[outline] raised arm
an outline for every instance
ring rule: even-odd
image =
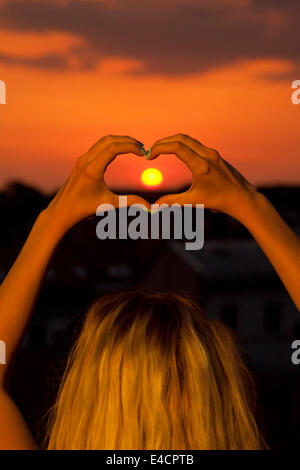
[[[277,272],[299,311],[300,309],[300,240],[281,217],[269,201],[250,184],[242,175],[220,156],[216,150],[207,147],[187,135],[179,134],[157,141],[152,148],[149,157],[150,161],[161,154],[176,154],[191,170],[193,177],[191,188],[183,193],[164,196],[158,200],[157,204],[167,203],[194,204],[203,203],[206,208],[225,213],[235,218],[249,230],[260,246]]]
[[[81,220],[96,213],[96,209],[99,204],[106,203],[112,204],[117,207],[117,196],[109,191],[104,182],[104,174],[106,167],[118,153],[133,153],[140,156],[144,156],[140,149],[140,144],[136,140],[126,136],[122,137],[107,136],[101,139],[85,154],[79,158],[69,178],[59,191],[48,207],[38,217],[24,246],[11,269],[0,287],[0,340],[4,341],[6,346],[6,364],[0,364],[0,449],[34,449],[36,446],[23,418],[16,406],[7,393],[6,388],[7,369],[11,366],[13,356],[26,328],[50,259],[59,241],[69,228]],[[149,206],[147,202],[135,196],[127,196],[128,204],[140,203]]]

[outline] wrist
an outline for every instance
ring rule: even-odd
[[[258,224],[263,220],[270,207],[272,207],[270,203],[265,196],[254,188],[249,191],[245,192],[241,197],[241,201],[240,208],[238,212],[237,220],[241,223],[251,232],[257,224]]]
[[[49,207],[41,211],[35,222],[33,229],[43,235],[43,239],[49,240],[51,242],[58,242],[64,236],[68,229],[63,218],[58,214],[54,213],[53,209]]]

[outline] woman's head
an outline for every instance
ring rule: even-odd
[[[229,329],[221,323],[208,320],[198,305],[187,297],[172,293],[146,293],[136,290],[104,295],[89,310],[78,339],[71,353],[55,406],[52,411],[49,429],[49,449],[150,449],[154,450],[213,449],[256,449],[261,447],[261,441],[249,403],[249,386],[248,373],[241,360]]]

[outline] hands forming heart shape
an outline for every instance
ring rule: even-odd
[[[247,208],[247,204],[256,190],[240,173],[221,157],[217,151],[204,145],[195,139],[185,134],[176,134],[156,141],[149,151],[145,150],[143,144],[134,138],[127,136],[107,136],[103,137],[78,159],[70,176],[51,202],[47,209],[55,216],[55,220],[59,222],[66,230],[81,220],[94,214],[98,205],[106,203],[118,208],[118,196],[109,190],[104,181],[104,174],[107,167],[117,155],[131,153],[152,161],[160,155],[169,154],[174,154],[188,166],[192,173],[192,183],[187,191],[175,194],[166,194],[157,200],[155,204],[190,204],[194,206],[198,204],[204,204],[205,208],[225,213],[241,221]],[[150,210],[150,203],[137,195],[131,194],[127,196],[128,206],[135,204],[142,204]]]

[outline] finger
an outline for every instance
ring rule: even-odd
[[[185,192],[181,192],[183,193],[180,193],[165,195],[161,197],[156,201],[155,202],[155,206],[158,205],[166,204],[169,206],[173,205],[174,204],[178,204],[183,205],[184,203],[188,203],[188,196]]]
[[[137,204],[145,206],[148,211],[150,212],[151,208],[151,204],[143,198],[139,196],[130,194],[131,195],[127,195],[127,204],[128,208],[129,206]]]
[[[113,205],[116,209],[123,207],[128,207],[132,205],[137,204],[144,206],[146,210],[150,211],[151,207],[150,203],[141,197],[134,194],[126,195],[126,203],[125,205],[123,200],[121,204],[120,202],[120,195],[118,195],[107,189],[105,193],[105,196],[102,196],[104,203],[108,203]]]
[[[151,149],[148,160],[153,160],[158,156],[162,154],[174,154],[181,160],[190,168],[192,172],[197,167],[199,167],[199,164],[203,159],[200,155],[190,148],[181,142],[177,141],[173,141],[171,142],[167,142],[159,144],[155,144]]]
[[[201,148],[205,147],[203,144],[190,136],[186,134],[180,133],[174,135],[165,137],[157,140],[155,144],[159,143],[163,143],[171,141],[177,140],[191,147],[196,146],[199,148]]]
[[[86,159],[86,160],[90,161],[97,157],[98,153],[102,151],[105,148],[115,142],[129,142],[134,143],[142,147],[144,146],[144,144],[136,139],[130,136],[123,135],[119,136],[112,135],[108,135],[103,137],[92,146],[85,155]]]
[[[165,143],[174,141],[178,141],[181,142],[190,148],[201,156],[209,159],[213,156],[212,152],[218,153],[215,150],[210,148],[193,138],[188,135],[184,134],[175,134],[177,135],[167,137],[156,141],[154,145],[155,145],[159,143]]]
[[[97,155],[89,164],[88,170],[95,174],[99,175],[99,173],[103,175],[107,167],[114,159],[118,155],[123,154],[127,154],[131,153],[140,156],[144,156],[144,155],[139,144],[132,142],[126,141],[122,142],[116,141],[111,143],[97,153]]]
[[[89,151],[93,150],[97,151],[100,147],[104,147],[116,141],[122,141],[120,142],[129,141],[135,143],[136,143],[143,146],[144,144],[136,139],[130,136],[126,135],[108,135],[101,137],[94,145],[93,144],[89,150]]]

